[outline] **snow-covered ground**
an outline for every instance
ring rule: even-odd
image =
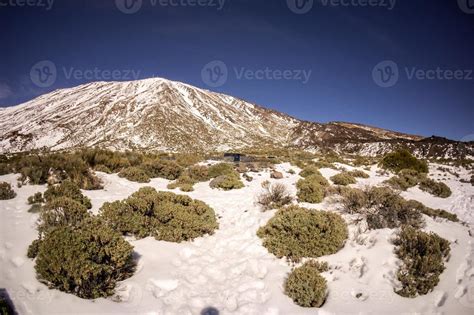
[[[153,237],[131,242],[138,258],[138,268],[135,275],[119,284],[116,298],[87,300],[55,290],[50,290],[35,279],[34,262],[26,257],[27,246],[36,238],[35,222],[38,214],[28,213],[27,198],[37,191],[44,191],[46,186],[25,186],[16,189],[16,175],[0,176],[0,181],[10,182],[19,195],[14,199],[0,202],[0,288],[6,288],[20,314],[215,314],[249,314],[324,314],[386,314],[419,313],[474,314],[474,239],[469,235],[474,235],[474,187],[460,182],[455,176],[442,177],[432,164],[433,178],[445,178],[454,195],[446,199],[436,198],[415,188],[403,193],[404,198],[416,199],[431,207],[444,209],[456,213],[467,225],[424,217],[427,223],[426,230],[433,231],[451,242],[451,256],[436,288],[432,293],[413,299],[399,297],[393,290],[398,262],[390,241],[395,233],[391,230],[365,231],[363,227],[351,222],[349,216],[344,216],[349,223],[350,237],[343,249],[337,253],[320,259],[329,262],[331,269],[323,274],[328,281],[329,297],[321,309],[300,308],[283,294],[283,282],[291,267],[284,259],[278,259],[267,252],[256,235],[257,228],[265,223],[276,211],[261,212],[255,201],[264,180],[277,181],[270,178],[270,172],[253,173],[254,181],[247,183],[245,188],[229,192],[212,190],[207,182],[195,185],[195,191],[185,194],[208,203],[216,211],[220,226],[214,235],[179,244],[157,241]],[[144,185],[167,191],[168,180],[154,179],[148,184],[133,183],[114,175],[100,174],[105,184],[105,190],[84,192],[92,201],[95,214],[104,202],[124,199]],[[277,165],[277,170],[285,172],[285,178],[279,181],[285,183],[292,192],[296,193],[295,183],[300,176],[286,173],[292,167],[288,164]],[[377,167],[371,168],[369,179],[361,179],[353,186],[378,185],[390,176],[376,176]],[[337,212],[339,205],[326,201],[318,205],[300,204],[308,207]],[[328,178],[339,171],[323,169],[322,174]],[[463,179],[468,177],[465,170],[457,169]]]

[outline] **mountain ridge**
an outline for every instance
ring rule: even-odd
[[[40,96],[28,102],[0,110],[0,153],[17,152],[45,148],[56,150],[95,146],[118,150],[135,149],[170,151],[185,151],[202,150],[223,151],[265,146],[292,148],[314,151],[330,150],[368,155],[382,154],[396,146],[402,145],[418,149],[418,142],[426,138],[361,124],[342,122],[321,123],[301,120],[286,114],[234,97],[195,87],[185,83],[159,78],[153,78],[136,81],[92,82],[71,88],[59,89]],[[448,151],[454,156],[472,156],[472,146],[447,143],[452,148],[441,148],[443,144],[432,142],[439,147],[434,155],[429,141],[420,152],[426,155],[445,156]]]

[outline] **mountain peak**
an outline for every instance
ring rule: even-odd
[[[112,149],[136,149],[174,151],[221,151],[251,147],[271,146],[312,150],[348,150],[355,153],[380,154],[398,144],[411,145],[422,138],[364,125],[341,122],[322,124],[299,120],[285,114],[249,103],[234,97],[205,90],[180,82],[159,78],[150,78],[136,81],[93,82],[48,93],[23,104],[0,111],[0,152],[15,152],[46,148],[54,150],[97,146]]]

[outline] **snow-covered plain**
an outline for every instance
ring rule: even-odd
[[[445,177],[432,164],[431,169],[434,178],[443,179],[452,189],[453,195],[446,199],[436,198],[415,188],[401,194],[406,198],[418,200],[431,207],[444,209],[456,213],[465,224],[427,218],[426,231],[434,231],[451,242],[451,256],[436,288],[432,293],[413,299],[399,297],[392,289],[397,285],[395,274],[399,264],[390,241],[394,236],[395,230],[366,231],[363,225],[353,222],[350,216],[343,215],[349,225],[350,235],[345,247],[336,254],[319,258],[329,263],[331,269],[323,274],[328,281],[329,293],[327,301],[320,309],[302,308],[294,304],[283,292],[283,281],[292,267],[283,259],[278,259],[267,252],[256,235],[258,227],[265,224],[275,211],[262,212],[254,202],[264,180],[274,181],[268,171],[254,174],[254,180],[243,189],[226,192],[211,189],[208,183],[198,183],[192,193],[182,193],[208,203],[216,212],[220,226],[214,235],[179,244],[157,241],[152,238],[137,240],[130,239],[136,253],[138,267],[134,276],[120,283],[115,298],[87,300],[55,290],[50,290],[35,279],[34,262],[26,257],[27,246],[38,236],[35,227],[37,214],[28,213],[27,198],[36,192],[46,190],[45,186],[25,186],[16,189],[16,174],[0,176],[0,181],[10,182],[19,195],[14,199],[0,202],[0,259],[1,265],[0,288],[6,288],[20,314],[254,314],[362,314],[474,314],[474,304],[474,222],[474,187],[449,174]],[[95,214],[104,202],[124,199],[141,187],[148,186],[165,191],[169,181],[155,178],[148,184],[133,183],[114,175],[99,173],[105,184],[105,190],[84,192],[92,201]],[[285,178],[279,181],[285,183],[292,192],[296,193],[295,183],[300,177],[286,172],[291,168],[298,169],[282,163],[275,168],[285,172]],[[353,186],[377,185],[390,176],[377,175],[375,166],[370,169],[370,179],[361,179]],[[319,205],[301,204],[302,206],[331,211],[340,211],[340,205],[326,200]],[[322,169],[323,175],[328,178],[338,172],[331,169]],[[458,169],[462,179],[467,177],[466,170]]]

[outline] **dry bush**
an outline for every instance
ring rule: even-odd
[[[279,208],[286,205],[291,203],[293,200],[293,198],[285,185],[280,183],[270,185],[266,185],[265,190],[257,197],[257,201],[261,206],[264,211]]]

